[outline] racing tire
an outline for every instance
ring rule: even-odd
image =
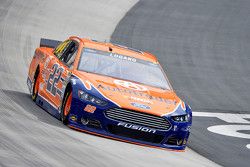
[[[68,123],[68,117],[70,113],[72,98],[72,90],[69,90],[67,91],[62,104],[61,113],[61,119],[63,123],[63,124],[67,125]]]
[[[39,87],[39,69],[37,70],[36,71],[34,78],[34,84],[33,85],[31,97],[33,101],[36,101],[37,95],[38,97]]]

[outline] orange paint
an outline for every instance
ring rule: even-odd
[[[89,39],[86,39],[73,36],[68,39],[70,39],[79,42],[78,50],[76,56],[75,60],[73,64],[73,68],[69,68],[56,57],[53,53],[53,48],[40,48],[36,49],[35,56],[31,63],[29,73],[30,78],[33,79],[32,72],[35,71],[38,64],[40,65],[40,72],[41,70],[46,78],[41,77],[40,83],[44,86],[39,89],[40,94],[45,98],[51,102],[55,107],[60,107],[63,98],[59,96],[59,94],[54,95],[46,89],[47,85],[46,81],[49,81],[51,85],[53,81],[49,77],[49,75],[54,72],[53,66],[56,62],[63,70],[60,78],[67,78],[69,74],[73,74],[79,78],[88,90],[94,87],[109,100],[121,107],[158,116],[166,115],[172,113],[176,108],[180,101],[173,90],[165,90],[158,88],[154,87],[126,81],[116,79],[105,76],[79,71],[77,69],[81,54],[82,49],[86,47],[105,51],[109,51],[109,47],[112,47],[112,52],[125,55],[144,60],[159,64],[156,57],[149,53],[141,52],[141,53],[114,45],[112,43],[98,42],[93,41]],[[147,106],[151,109],[141,109],[130,104],[136,102]],[[59,81],[55,86],[61,91],[63,87],[63,82]],[[54,79],[58,77],[59,73],[55,73]]]
[[[130,81],[126,81],[121,79],[117,79],[105,76],[77,70],[81,54],[83,48],[90,48],[109,52],[111,47],[113,53],[124,55],[151,62],[156,64],[160,64],[155,56],[146,52],[138,52],[125,48],[117,46],[111,43],[99,42],[73,36],[68,38],[78,43],[78,48],[73,66],[69,67],[55,56],[53,48],[40,47],[36,49],[35,54],[30,65],[28,76],[33,82],[35,72],[39,65],[40,70],[39,83],[36,83],[35,90],[39,90],[39,94],[51,103],[55,108],[59,108],[62,104],[63,96],[64,92],[59,91],[63,91],[71,74],[79,78],[88,91],[94,88],[108,100],[111,101],[118,106],[122,108],[133,110],[158,116],[166,115],[172,113],[181,104],[182,108],[185,108],[185,104],[181,102],[180,98],[175,93],[170,84],[171,90],[164,90],[159,88],[141,84]],[[103,135],[87,131],[70,126],[70,128],[104,137],[139,145],[167,150],[167,149],[134,142],[132,142]],[[69,112],[72,99],[72,94],[71,92],[65,105],[64,113],[66,116]],[[84,111],[92,113],[96,110],[96,106],[87,105],[84,109]],[[62,52],[67,44],[63,45],[57,50]],[[145,105],[147,108],[140,108],[140,105],[131,105],[135,103]],[[179,151],[176,152],[183,152],[183,150]]]
[[[88,104],[87,106],[86,104],[86,108],[85,106],[84,111],[91,113],[95,113],[94,112],[96,109],[96,107]]]
[[[141,85],[144,87],[132,88],[130,86],[131,84],[126,85],[121,83],[117,85],[116,79],[112,78],[108,78],[105,76],[85,72],[81,71],[82,72],[78,71],[74,74],[83,80],[87,80],[91,82],[93,86],[101,92],[105,97],[119,105],[121,108],[125,108],[159,116],[160,116],[172,113],[176,108],[180,101],[180,100],[172,90],[165,90],[158,88],[145,85]],[[151,108],[147,110],[135,107],[130,104],[134,102],[144,104]],[[141,99],[141,101],[135,100],[137,99]],[[136,84],[136,86],[140,84]],[[129,82],[132,83],[134,82]]]
[[[67,116],[70,111],[71,104],[72,100],[72,92],[70,92],[70,94],[67,99],[64,109],[64,115]]]
[[[77,41],[79,45],[75,60],[73,64],[73,68],[69,68],[56,57],[53,52],[53,48],[46,48],[44,47],[36,49],[35,56],[31,63],[29,73],[30,78],[33,79],[32,72],[36,70],[38,63],[40,67],[40,71],[44,74],[45,78],[41,77],[40,83],[44,86],[39,89],[40,94],[45,98],[51,102],[55,107],[60,107],[63,98],[59,96],[59,94],[54,95],[49,91],[47,91],[47,85],[46,81],[49,80],[50,84],[53,84],[53,80],[49,78],[49,75],[53,73],[53,67],[56,62],[60,68],[64,68],[60,78],[67,78],[69,74],[73,74],[79,78],[88,90],[94,87],[109,100],[112,101],[120,107],[147,113],[153,115],[160,116],[172,113],[176,108],[180,101],[173,90],[165,90],[158,88],[154,87],[126,81],[116,79],[105,76],[79,71],[77,69],[81,54],[82,49],[86,47],[105,51],[109,51],[109,47],[111,47],[113,53],[117,53],[152,62],[158,64],[156,57],[149,53],[143,52],[138,52],[117,46],[111,43],[99,42],[73,36],[68,39]],[[141,109],[130,104],[136,102],[147,106],[151,109]],[[63,86],[63,82],[61,80],[55,84],[56,88],[62,90]],[[59,73],[55,72],[54,78],[58,78]]]

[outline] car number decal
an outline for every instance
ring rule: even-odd
[[[58,69],[58,64],[54,64],[52,68],[53,71],[50,74],[48,79],[47,84],[46,90],[52,94],[53,96],[57,95],[55,94],[58,93],[58,88],[56,86],[60,80],[61,78],[62,73],[64,70],[64,69],[60,67]]]

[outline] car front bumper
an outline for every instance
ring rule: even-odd
[[[154,129],[129,122],[111,119],[107,117],[104,112],[107,109],[96,107],[96,110],[92,113],[84,111],[84,109],[88,103],[85,103],[76,98],[72,104],[71,112],[68,117],[69,123],[70,128],[85,132],[104,137],[126,142],[150,147],[154,147],[173,150],[185,150],[189,135],[190,132],[191,122],[185,122],[179,123],[171,120],[170,116],[165,118],[170,122],[171,126],[168,130]],[[140,128],[133,128],[135,127],[142,127]]]

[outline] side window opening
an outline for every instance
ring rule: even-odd
[[[74,54],[76,50],[76,44],[72,41],[68,46],[66,50],[65,51],[64,55],[61,60],[67,64]]]
[[[63,42],[58,45],[55,49],[53,53],[55,54],[55,56],[59,58],[60,60],[66,50],[71,41],[69,40],[67,40]]]
[[[66,40],[66,41],[62,43],[55,49],[54,54],[63,62],[69,67],[71,67],[73,65],[77,52],[78,46],[77,42],[72,41],[70,40]]]

